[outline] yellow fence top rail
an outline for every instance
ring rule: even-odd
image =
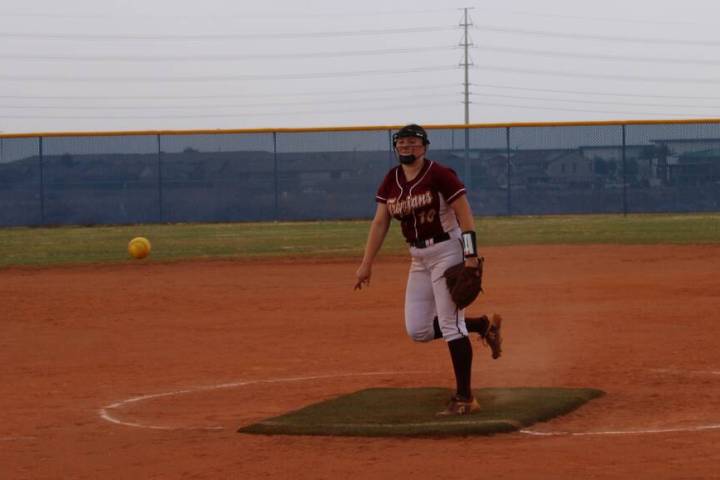
[[[79,137],[83,136],[94,137],[120,136],[157,135],[240,134],[275,133],[349,132],[366,131],[378,131],[397,130],[403,125],[384,125],[378,126],[315,127],[299,128],[226,129],[170,130],[159,130],[97,131],[87,132],[81,131],[16,133],[0,134],[0,138],[68,137]],[[462,129],[541,127],[598,126],[629,125],[694,124],[720,123],[720,118],[708,118],[704,119],[656,120],[627,120],[593,121],[545,122],[489,123],[467,124],[422,124],[427,129]]]

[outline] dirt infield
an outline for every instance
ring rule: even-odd
[[[474,387],[550,386],[595,387],[608,393],[574,413],[521,433],[449,439],[389,439],[251,435],[235,433],[236,427],[332,396],[374,386],[453,386],[445,344],[418,345],[406,338],[402,321],[403,294],[408,258],[382,258],[375,268],[371,288],[353,293],[355,261],[198,262],[42,269],[8,269],[0,271],[0,374],[0,477],[9,479],[182,478],[291,478],[295,479],[404,478],[625,478],[642,479],[715,477],[720,462],[720,277],[720,246],[486,247],[486,293],[470,312],[498,311],[506,315],[504,357],[493,362],[487,349],[476,343]]]

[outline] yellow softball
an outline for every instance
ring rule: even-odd
[[[131,256],[137,259],[141,259],[148,256],[151,250],[151,245],[148,239],[143,237],[135,237],[129,242],[128,247],[128,251]]]

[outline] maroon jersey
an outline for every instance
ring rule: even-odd
[[[377,202],[386,204],[390,215],[401,222],[402,232],[407,242],[411,243],[419,239],[429,239],[459,227],[454,211],[448,205],[466,193],[465,187],[453,170],[430,160],[426,159],[421,170],[413,180],[408,182],[400,165],[390,170],[381,184],[376,195]]]

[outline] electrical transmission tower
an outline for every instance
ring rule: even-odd
[[[469,17],[468,10],[472,8],[463,8],[463,17],[459,26],[463,27],[463,39],[459,46],[464,47],[464,61],[460,64],[464,69],[464,123],[469,124],[470,85],[469,80],[469,69],[473,64],[469,55],[469,49],[473,44],[469,37],[469,27],[472,26],[472,21]]]
[[[463,29],[463,39],[460,44],[464,49],[464,61],[460,64],[464,69],[464,124],[467,126],[470,122],[469,108],[470,104],[470,95],[469,68],[472,64],[469,55],[469,49],[472,43],[469,37],[468,29],[472,24],[468,14],[469,8],[463,8],[463,17],[460,24]],[[464,128],[464,154],[465,184],[469,191],[472,187],[472,167],[469,154],[470,148],[470,133],[468,128]]]

